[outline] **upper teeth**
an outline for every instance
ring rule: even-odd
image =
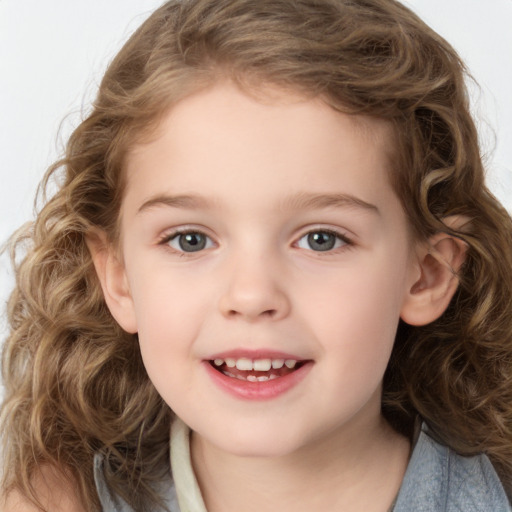
[[[282,368],[285,364],[286,368],[293,369],[298,361],[291,359],[286,360],[284,359],[258,359],[254,360],[247,358],[241,358],[237,359],[231,358],[222,359],[218,358],[213,360],[216,366],[220,366],[225,363],[230,369],[235,367],[239,370],[246,371],[269,371],[271,368],[276,369]]]

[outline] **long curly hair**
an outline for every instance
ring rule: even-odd
[[[13,236],[10,245],[17,280],[7,308],[11,331],[4,345],[2,365],[5,394],[0,420],[3,443],[3,491],[16,489],[37,504],[33,478],[44,466],[56,467],[72,478],[86,510],[100,510],[92,473],[94,453],[103,453],[108,484],[137,510],[147,510],[159,500],[154,486],[169,470],[169,430],[172,413],[151,384],[143,366],[136,336],[123,332],[107,310],[85,241],[91,229],[101,229],[115,242],[124,186],[123,175],[124,159],[131,145],[149,137],[164,113],[186,96],[225,78],[247,89],[257,84],[269,84],[321,99],[340,112],[387,120],[394,129],[395,145],[390,179],[408,217],[415,236],[422,240],[441,230],[464,240],[468,246],[467,257],[460,274],[460,286],[447,311],[436,321],[420,328],[401,324],[384,381],[383,412],[395,429],[408,434],[416,417],[421,417],[440,440],[462,454],[487,453],[510,492],[512,469],[512,219],[486,187],[476,128],[469,112],[465,67],[451,46],[396,0],[171,0],[154,12],[129,40],[110,65],[102,81],[91,112],[70,137],[64,157],[48,170],[42,188],[56,181],[58,189],[40,210],[36,219]],[[442,219],[454,214],[470,218],[463,231],[454,231]]]

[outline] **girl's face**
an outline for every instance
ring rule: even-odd
[[[221,84],[183,100],[167,115],[155,140],[132,150],[127,161],[127,189],[121,213],[122,249],[123,261],[118,284],[125,314],[121,322],[126,329],[138,333],[142,355],[150,378],[165,401],[205,442],[232,454],[273,456],[293,453],[336,434],[366,427],[380,420],[381,385],[404,302],[418,275],[404,212],[388,180],[390,133],[385,123],[339,114],[318,100],[306,100],[272,91],[272,100],[258,101],[229,84]]]

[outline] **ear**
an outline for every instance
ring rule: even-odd
[[[458,273],[465,259],[468,245],[461,239],[445,233],[437,233],[429,239],[427,243],[418,248],[417,255],[417,272],[416,277],[406,295],[401,312],[401,319],[408,324],[417,326],[425,325],[434,321],[442,315],[448,306],[459,285]],[[455,216],[444,219],[445,224],[457,229],[467,224],[467,220],[459,216]]]
[[[124,266],[116,250],[108,240],[106,235],[103,231],[97,230],[91,230],[86,237],[86,242],[92,258],[96,272],[100,282],[106,303],[111,313],[120,326],[126,331],[130,333],[136,333],[138,329],[136,319],[134,306],[126,275]]]

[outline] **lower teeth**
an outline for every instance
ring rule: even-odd
[[[232,378],[236,378],[243,381],[256,382],[264,382],[270,380],[272,380],[278,378],[278,376],[274,374],[270,374],[269,376],[261,376],[249,375],[245,377],[241,375],[235,375],[227,371],[223,371],[223,374],[227,376]]]

